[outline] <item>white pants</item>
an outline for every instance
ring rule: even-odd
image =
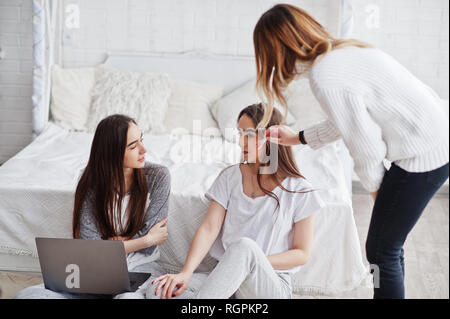
[[[240,299],[287,299],[292,298],[292,290],[290,276],[288,273],[277,273],[273,268],[266,256],[259,246],[252,239],[246,238],[241,238],[230,245],[226,250],[220,261],[206,279],[195,297],[201,299],[221,299],[233,297]]]
[[[30,286],[20,291],[13,299],[99,299],[108,298],[108,296],[82,293],[80,294],[76,293],[62,292],[56,292],[49,289],[46,289],[44,284],[38,284],[40,285]]]
[[[162,288],[156,296],[155,291],[159,283],[152,285],[152,281],[159,277],[168,273],[158,263],[154,262],[153,263],[145,264],[137,267],[132,271],[139,272],[147,272],[152,274],[146,282],[142,285],[135,292],[131,292],[120,294],[115,296],[114,299],[160,299]],[[193,299],[196,293],[209,274],[205,273],[194,273],[188,285],[188,287],[180,296],[172,297],[172,299]]]

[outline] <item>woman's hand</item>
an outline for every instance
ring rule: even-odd
[[[165,218],[153,226],[144,237],[145,241],[148,246],[148,247],[157,245],[161,244],[165,242],[168,236],[168,232],[166,224],[169,218]]]
[[[148,248],[149,247],[161,244],[166,240],[168,236],[168,232],[166,224],[168,219],[166,218],[161,221],[153,226],[148,232],[147,234],[139,238],[131,239],[129,237],[117,236],[111,237],[107,240],[122,240],[124,244],[125,252],[126,254]]]
[[[276,125],[269,127],[266,131],[266,137],[269,142],[281,145],[289,146],[301,144],[299,138],[298,132],[293,131],[292,129],[285,125]]]
[[[162,289],[161,294],[161,299],[169,299],[173,297],[179,296],[181,294],[187,289],[192,273],[182,272],[176,274],[167,274],[159,277],[155,279],[152,283],[152,285],[159,282],[157,287],[155,290],[155,296],[157,296],[160,289]],[[173,291],[175,287],[179,288],[174,292]]]

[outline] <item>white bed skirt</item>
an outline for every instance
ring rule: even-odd
[[[18,255],[12,254],[0,253],[0,271],[20,272],[33,273],[41,273],[41,271],[38,258],[34,257],[30,255]]]

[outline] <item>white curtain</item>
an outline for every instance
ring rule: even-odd
[[[33,0],[33,93],[32,97],[33,133],[33,139],[39,135],[45,127],[48,121],[49,113],[51,78],[51,66],[54,62],[55,43],[59,42],[56,37],[57,27],[59,19],[58,14],[59,0]]]

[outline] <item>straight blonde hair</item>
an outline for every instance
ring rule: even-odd
[[[323,56],[333,50],[347,46],[354,46],[364,48],[370,48],[369,44],[353,39],[336,39],[315,19],[309,13],[302,9],[289,4],[277,4],[261,16],[254,29],[253,36],[257,73],[256,86],[258,92],[267,98],[267,103],[264,103],[265,114],[257,128],[266,126],[272,115],[275,100],[278,100],[285,110],[286,118],[288,107],[282,92],[294,78],[301,73],[296,66],[299,61],[306,69],[312,66],[319,56]]]

